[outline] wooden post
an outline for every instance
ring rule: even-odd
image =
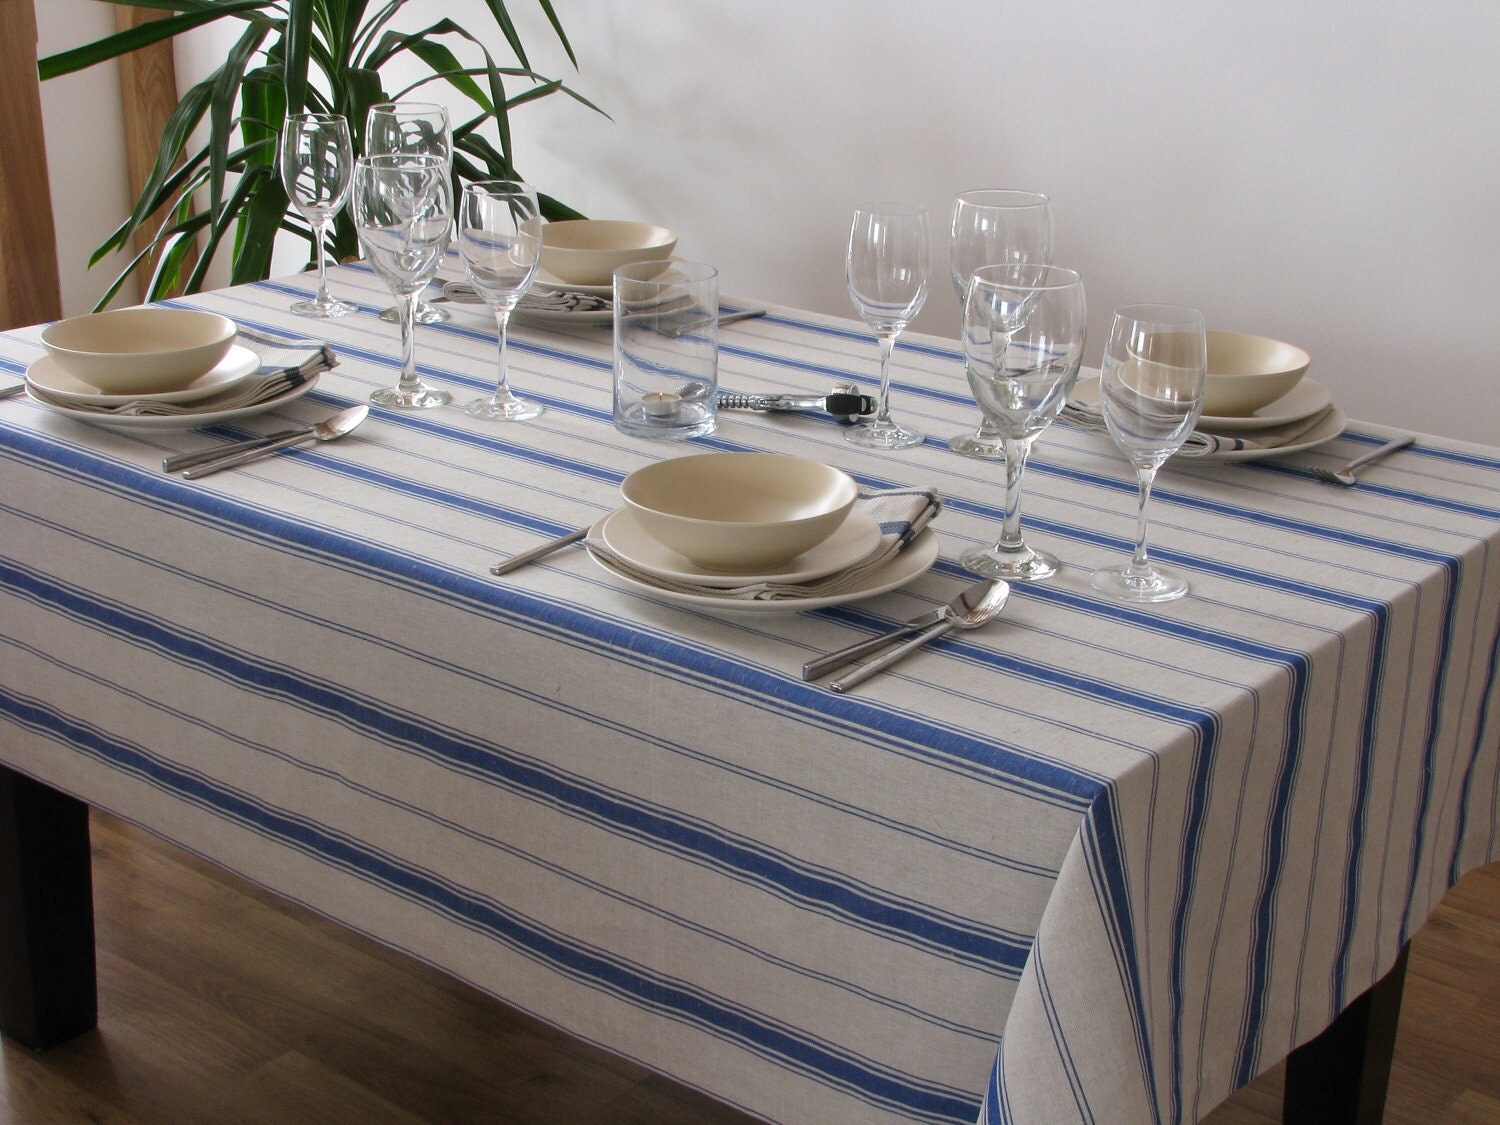
[[[36,63],[37,30],[33,0],[0,0],[0,119],[6,123],[6,150],[0,162],[0,330],[58,319],[61,315],[61,300]]]
[[[123,108],[128,176],[132,202],[138,198],[151,173],[166,125],[178,101],[172,40],[163,40],[119,57],[121,99]],[[122,30],[171,14],[164,11],[121,6],[115,9],[117,29]],[[167,212],[158,210],[134,236],[134,248],[137,253],[149,246]],[[184,270],[191,270],[196,255],[190,254],[184,262]]]

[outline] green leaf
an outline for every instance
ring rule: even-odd
[[[211,9],[153,20],[128,28],[91,43],[40,59],[37,64],[39,77],[44,80],[74,72],[209,23],[236,12],[256,10],[271,6],[275,0],[227,0]],[[143,3],[135,6],[170,9],[173,5]]]
[[[286,20],[283,41],[286,47],[284,87],[285,113],[301,113],[305,109],[310,46],[312,38],[314,0],[291,0]]]

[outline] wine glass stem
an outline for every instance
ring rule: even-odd
[[[326,277],[326,259],[325,242],[329,226],[327,218],[312,223],[317,265],[318,285],[316,303],[320,306],[325,306],[331,303]]]
[[[421,383],[416,371],[414,340],[414,331],[419,290],[399,296],[399,305],[402,347],[402,368],[399,384],[400,390],[404,392],[415,392],[421,389]]]
[[[1152,569],[1147,550],[1148,508],[1152,487],[1157,470],[1155,465],[1135,466],[1138,484],[1137,532],[1134,553],[1126,574],[1137,575],[1149,575]]]
[[[498,372],[497,383],[493,398],[497,402],[509,397],[508,382],[508,363],[507,358],[509,309],[497,308],[495,312],[497,327]]]
[[[1004,516],[1001,535],[997,546],[1000,551],[1009,552],[1023,550],[1025,546],[1020,529],[1021,517],[1021,484],[1031,445],[1031,438],[1015,439],[1004,436],[1003,441],[1006,470],[1006,486]]]
[[[892,355],[898,332],[881,332],[877,334],[880,359],[880,380],[878,404],[875,424],[881,426],[890,425],[889,400]]]

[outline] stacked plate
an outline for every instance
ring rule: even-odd
[[[613,577],[635,590],[675,604],[752,613],[786,613],[849,602],[895,589],[930,569],[937,556],[937,538],[926,526],[939,504],[928,490],[901,490],[861,494],[846,475],[815,463],[775,454],[707,454],[658,463],[628,477],[621,488],[626,504],[591,528],[584,543],[591,557]]]

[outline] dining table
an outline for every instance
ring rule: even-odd
[[[1173,458],[1152,490],[1151,552],[1190,579],[1185,599],[1133,606],[1093,592],[1089,575],[1128,556],[1136,533],[1136,477],[1105,434],[1058,420],[1036,440],[1024,477],[1024,533],[1064,563],[1051,580],[1014,584],[1003,614],[981,629],[955,631],[844,694],[801,676],[803,663],[949,601],[973,579],[955,560],[1000,533],[1005,467],[946,447],[980,420],[954,340],[907,333],[894,351],[892,411],[927,440],[897,452],[854,446],[829,414],[720,411],[716,432],[682,443],[629,437],[612,427],[610,318],[517,315],[509,339],[510,385],[547,409],[528,423],[488,423],[457,408],[494,386],[497,335],[482,308],[416,329],[418,371],[455,400],[436,411],[375,409],[353,433],[195,480],[162,471],[163,457],[323,418],[394,382],[401,349],[386,287],[358,261],[330,269],[329,287],[358,313],[320,322],[288,311],[316,287],[307,273],[184,296],[169,303],[221,313],[261,339],[327,344],[337,364],[273,409],[172,428],[60,410],[24,394],[0,402],[0,1028],[39,1048],[83,1032],[95,1022],[87,822],[91,807],[116,815],[553,1025],[770,1122],[1192,1122],[1289,1053],[1288,1118],[1323,1099],[1354,1106],[1390,1051],[1376,1015],[1398,1004],[1403,949],[1464,872],[1500,858],[1500,449],[1424,434],[1344,488],[1316,477],[1391,435],[1358,419],[1309,449]],[[616,513],[623,477],[658,460],[726,450],[793,454],[844,469],[864,490],[931,489],[942,499],[921,564],[845,598],[732,603],[627,582],[576,544],[499,577],[494,563]],[[859,321],[775,304],[719,331],[718,382],[725,392],[812,395],[877,385],[876,342]],[[37,327],[0,334],[0,385],[21,380],[44,353]]]

